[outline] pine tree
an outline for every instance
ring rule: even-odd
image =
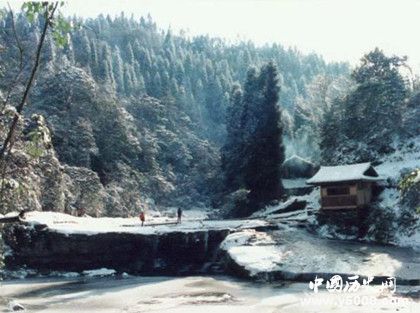
[[[225,144],[221,150],[222,164],[222,168],[224,175],[224,183],[227,191],[233,191],[244,187],[243,175],[241,165],[242,161],[243,135],[242,133],[243,129],[241,123],[241,118],[243,111],[242,91],[240,85],[234,85],[232,89],[229,105],[227,108],[226,117],[226,124],[227,136]]]
[[[116,87],[117,92],[122,93],[124,93],[125,89],[124,74],[124,67],[119,48],[117,47],[116,47],[114,52],[113,53],[113,66],[114,76]]]
[[[175,51],[175,49],[172,37],[171,30],[169,29],[166,34],[163,44],[163,46],[166,52],[168,57],[172,57],[174,55]]]
[[[279,199],[283,192],[280,168],[284,160],[284,149],[282,143],[282,136],[281,113],[278,105],[279,90],[276,66],[272,62],[262,67],[260,74],[252,67],[248,72],[243,94],[238,86],[233,89],[231,101],[227,111],[227,139],[222,151],[222,164],[225,177],[225,184],[227,191],[243,188],[249,190],[248,205],[241,208],[240,215],[246,216],[273,200]]]
[[[80,42],[78,45],[77,53],[75,57],[80,66],[86,68],[86,69],[89,67],[91,55],[92,54],[91,49],[91,47],[86,32],[82,32],[84,33],[80,34],[81,38],[80,37]]]
[[[152,96],[159,97],[161,96],[162,88],[162,80],[160,75],[157,71],[156,73],[153,77],[152,85],[150,90],[149,92]]]
[[[51,35],[47,36],[46,35],[45,43],[44,52],[42,55],[41,61],[44,63],[53,62],[55,62],[54,61],[56,57],[56,49],[54,44],[53,39]]]
[[[283,192],[283,187],[281,181],[281,173],[280,169],[285,157],[282,141],[282,136],[281,113],[278,105],[279,95],[279,90],[277,74],[277,69],[273,61],[262,67],[258,80],[259,93],[261,97],[258,101],[248,104],[252,108],[250,116],[257,122],[254,126],[251,122],[252,127],[250,135],[247,143],[248,147],[247,151],[249,160],[246,165],[245,172],[245,183],[248,190],[250,190],[249,197],[250,207],[251,211],[261,207],[272,201],[280,198]]]
[[[124,86],[125,94],[127,95],[131,95],[134,89],[134,81],[132,75],[132,70],[131,72],[132,67],[128,64],[126,63],[124,67]]]
[[[319,135],[320,139],[319,146],[321,153],[321,158],[322,164],[327,165],[336,165],[334,161],[334,151],[339,145],[342,140],[341,131],[341,119],[340,112],[342,108],[343,103],[339,99],[335,99],[330,107],[325,107],[324,110],[319,128]]]
[[[108,84],[113,87],[112,63],[111,56],[111,52],[109,46],[105,43],[102,47],[101,54],[101,63],[99,64],[98,73],[99,79],[103,82]]]
[[[97,43],[95,40],[91,40],[90,43],[90,67],[92,74],[94,77],[98,77],[99,73],[98,66],[99,61],[98,60],[98,56]]]
[[[127,58],[128,62],[132,65],[134,64],[135,58],[133,50],[131,43],[128,43],[127,46],[126,50]]]
[[[362,59],[361,65],[353,71],[352,77],[356,84],[356,88],[352,93],[347,96],[345,103],[346,111],[344,125],[345,123],[345,134],[349,139],[365,143],[373,150],[380,152],[385,152],[392,142],[392,138],[398,135],[401,122],[401,114],[404,108],[404,103],[408,93],[404,79],[399,72],[399,68],[405,65],[406,58],[402,58],[394,56],[388,57],[380,50],[377,47],[375,50],[365,55]]]
[[[252,67],[247,71],[247,76],[244,87],[243,100],[243,109],[241,119],[241,124],[244,129],[244,140],[248,140],[248,138],[254,131],[256,127],[257,122],[256,115],[254,111],[257,107],[261,97],[259,88],[258,83],[258,75],[256,67]]]

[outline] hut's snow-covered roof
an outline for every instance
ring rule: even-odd
[[[334,166],[322,166],[316,174],[306,182],[309,184],[321,184],[338,182],[353,181],[377,181],[382,180],[372,166],[370,162],[362,163],[346,165]]]
[[[313,163],[300,157],[296,155],[294,155],[287,159],[286,159],[282,165],[282,172],[283,178],[289,179],[296,178],[308,178],[312,176],[315,172],[316,167]]]

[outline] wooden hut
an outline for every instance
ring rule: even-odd
[[[337,166],[322,166],[316,174],[311,179],[307,180],[307,184],[320,186],[321,195],[321,206],[323,210],[332,209],[354,209],[361,208],[367,205],[371,202],[372,194],[372,187],[375,182],[382,180],[376,171],[370,163],[361,163],[356,164]]]

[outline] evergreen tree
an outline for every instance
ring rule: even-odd
[[[164,49],[166,50],[168,56],[170,57],[175,53],[175,49],[171,32],[171,30],[168,30],[165,37],[163,44]]]
[[[229,105],[228,104],[226,115],[226,125],[227,135],[225,144],[221,150],[222,164],[222,168],[224,175],[224,184],[228,191],[233,191],[243,187],[244,186],[242,169],[241,166],[242,161],[243,135],[243,129],[241,123],[241,118],[243,111],[242,91],[240,85],[234,85],[232,89]]]
[[[98,55],[97,44],[95,40],[91,40],[90,43],[90,67],[92,74],[95,78],[99,76],[98,65],[99,61],[98,60]]]
[[[124,86],[125,94],[127,95],[131,95],[133,91],[135,85],[134,83],[134,79],[132,75],[132,67],[128,64],[126,63],[124,67]]]
[[[342,127],[341,122],[341,112],[343,103],[338,99],[339,98],[335,99],[330,107],[325,107],[322,116],[322,122],[319,127],[319,134],[320,140],[319,145],[321,153],[320,157],[323,165],[336,165],[334,161],[334,150],[339,147],[340,143],[343,139],[341,135],[340,136]]]
[[[323,114],[323,120],[320,126],[320,138],[321,158],[324,163],[363,162],[375,160],[380,155],[392,151],[392,140],[401,134],[402,115],[406,107],[405,101],[408,94],[406,83],[399,70],[405,63],[406,59],[394,56],[388,57],[384,55],[382,51],[377,48],[361,58],[361,65],[354,70],[351,76],[356,87],[342,99],[336,99],[330,109]]]
[[[98,77],[100,80],[102,82],[110,85],[113,86],[112,66],[111,53],[109,46],[105,43],[102,47],[101,54],[101,61],[98,67]]]
[[[156,73],[153,77],[153,82],[152,80],[151,88],[149,91],[149,92],[152,96],[159,97],[162,95],[162,80],[160,75],[157,71]]]
[[[258,106],[261,97],[259,87],[258,75],[256,67],[251,67],[248,71],[246,80],[244,85],[243,104],[243,109],[241,119],[241,124],[244,130],[243,137],[244,135],[244,140],[248,140],[248,139],[255,131],[257,124],[256,114],[255,110]]]
[[[92,56],[91,47],[86,32],[82,32],[84,33],[80,34],[81,38],[78,40],[81,41],[77,44],[78,46],[77,53],[75,57],[77,62],[81,65],[80,66],[87,69],[89,66],[91,62],[91,54]]]
[[[381,153],[386,152],[391,144],[393,138],[399,134],[401,122],[401,115],[404,110],[405,104],[405,100],[408,94],[407,87],[405,82],[399,71],[400,67],[405,66],[406,58],[402,58],[394,56],[388,57],[384,55],[382,51],[377,48],[365,55],[362,59],[361,65],[353,71],[352,77],[356,84],[356,89],[345,98],[345,134],[349,140],[362,142],[369,146],[372,150]]]
[[[250,192],[249,195],[250,209],[254,210],[267,204],[271,201],[280,198],[283,192],[283,187],[281,181],[281,166],[284,161],[285,156],[282,141],[282,136],[281,113],[278,105],[279,95],[279,90],[277,74],[277,69],[273,62],[271,62],[262,67],[258,80],[258,84],[260,97],[257,101],[247,105],[252,108],[251,114],[256,123],[251,130],[247,145],[248,161],[244,170],[245,174],[245,185]]]
[[[275,64],[271,62],[261,68],[260,74],[252,67],[248,72],[243,94],[237,86],[233,89],[230,106],[227,111],[227,139],[222,151],[222,164],[225,177],[225,186],[228,191],[243,188],[249,190],[248,204],[240,209],[240,215],[245,216],[274,200],[279,199],[283,192],[280,169],[285,157],[282,142],[282,136],[281,113],[278,105],[279,93],[277,70]]]
[[[41,62],[46,63],[50,62],[54,62],[54,61],[56,57],[56,49],[54,43],[54,41],[51,35],[47,36],[46,35],[45,43],[44,52],[42,55]]]
[[[134,64],[135,58],[132,46],[130,42],[129,42],[126,49],[127,57],[128,62],[132,65]]]
[[[117,92],[122,93],[124,93],[125,89],[124,74],[124,67],[119,48],[117,47],[116,47],[114,52],[113,53],[113,66],[114,76],[116,87]]]

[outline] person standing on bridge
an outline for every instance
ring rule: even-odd
[[[181,223],[182,214],[182,210],[179,206],[178,208],[177,213],[177,222],[178,224]]]
[[[141,226],[144,226],[145,219],[145,215],[144,211],[141,211],[139,215],[139,217],[141,221]]]

